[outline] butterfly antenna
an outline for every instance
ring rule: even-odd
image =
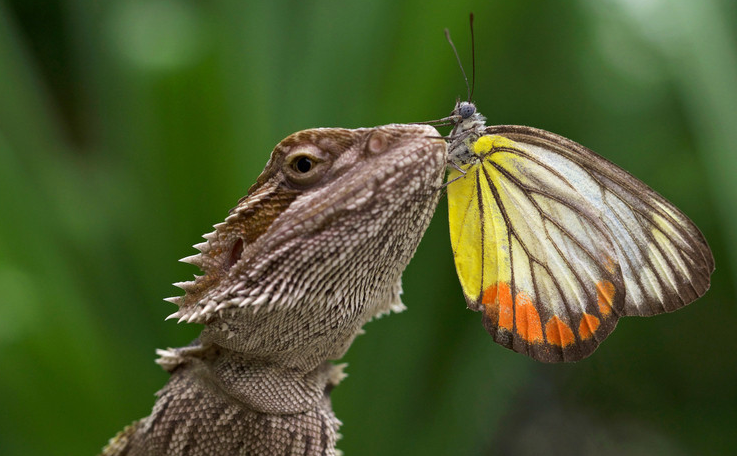
[[[446,38],[450,45],[452,49],[457,60],[457,62],[462,72],[465,83],[467,87],[468,99],[470,102],[472,92],[464,69],[462,64],[455,46],[451,39],[449,30],[447,28],[444,30]]]
[[[474,91],[475,85],[475,44],[473,23],[474,17],[472,11],[470,14],[469,21],[471,37],[472,65],[472,74],[471,87],[468,100],[466,100],[470,103]],[[468,81],[466,81],[467,87],[468,85]],[[457,58],[457,52],[456,55]],[[465,72],[464,75],[465,78]]]

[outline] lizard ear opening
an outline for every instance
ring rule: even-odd
[[[240,238],[238,238],[231,249],[229,255],[225,264],[224,265],[224,269],[227,273],[238,261],[240,259],[244,249],[244,241]]]

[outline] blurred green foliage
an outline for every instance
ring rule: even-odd
[[[169,285],[197,271],[174,260],[194,253],[189,246],[221,219],[257,177],[277,141],[296,130],[320,126],[354,127],[434,119],[448,114],[457,95],[465,97],[465,86],[441,30],[449,28],[466,63],[470,61],[467,12],[476,12],[476,103],[492,124],[525,124],[551,130],[587,145],[643,179],[689,214],[709,239],[718,265],[711,289],[704,299],[676,313],[649,319],[627,319],[591,358],[574,365],[542,365],[496,346],[482,328],[479,315],[466,311],[451,260],[444,201],[404,279],[407,312],[371,323],[346,356],[349,376],[333,394],[334,409],[344,424],[339,446],[348,455],[733,454],[737,446],[737,382],[734,268],[737,252],[737,212],[737,9],[729,0],[582,0],[569,2],[497,1],[239,1],[120,0],[113,2],[73,0],[0,0],[0,364],[0,452],[4,455],[94,454],[124,425],[149,413],[156,391],[168,378],[153,362],[155,347],[183,346],[198,334],[199,327],[162,321],[175,308],[159,299],[179,293]]]

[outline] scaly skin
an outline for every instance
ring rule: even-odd
[[[172,377],[159,394],[151,415],[124,429],[103,451],[102,455],[334,455],[339,423],[332,411],[328,393],[342,379],[342,367],[328,362],[342,357],[364,324],[375,316],[402,309],[400,276],[417,248],[438,202],[446,161],[446,145],[433,127],[414,125],[390,125],[367,129],[316,129],[297,132],[276,146],[263,173],[226,219],[196,247],[201,253],[182,260],[197,265],[205,273],[191,282],[177,284],[187,293],[180,298],[169,298],[180,307],[171,317],[206,325],[199,338],[187,347],[159,351],[159,362]]]

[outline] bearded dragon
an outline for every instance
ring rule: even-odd
[[[329,393],[343,379],[342,366],[329,362],[341,358],[366,322],[379,315],[403,310],[400,278],[428,225],[440,196],[447,156],[446,144],[433,127],[422,125],[390,125],[365,129],[322,128],[300,131],[278,143],[260,177],[215,231],[204,236],[206,241],[194,246],[200,253],[180,260],[197,266],[205,273],[192,281],[175,284],[186,292],[184,296],[167,299],[180,307],[171,317],[205,325],[199,338],[186,347],[158,351],[157,363],[172,374],[149,416],[129,425],[108,443],[101,455],[335,455],[340,423],[332,411]]]

